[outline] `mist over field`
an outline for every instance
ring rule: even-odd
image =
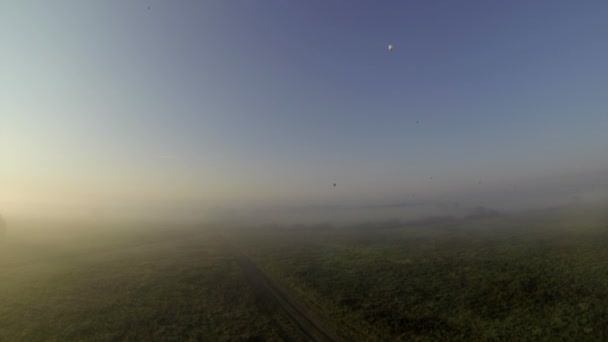
[[[220,205],[210,205],[202,201],[188,200],[171,201],[165,200],[153,200],[146,203],[132,201],[121,205],[85,202],[67,206],[55,204],[42,205],[38,203],[24,206],[5,201],[3,212],[17,220],[60,221],[81,220],[87,222],[155,222],[188,224],[211,223],[249,225],[274,223],[283,225],[321,223],[344,224],[368,221],[392,219],[410,220],[436,216],[465,216],[481,207],[504,212],[516,212],[562,206],[595,204],[608,201],[608,171],[590,173],[553,176],[504,184],[483,184],[479,182],[471,187],[444,192],[426,194],[414,193],[368,199],[336,200],[329,199],[315,202],[289,201],[279,204],[250,202]]]
[[[608,3],[579,3],[568,1],[369,2],[189,1],[1,1],[0,7],[0,341],[608,341],[608,71]]]
[[[608,203],[594,202],[535,210],[507,213],[479,207],[459,216],[432,216],[415,220],[384,219],[335,224],[245,224],[126,220],[18,220],[7,223],[7,233],[0,242],[0,338],[13,341],[50,340],[171,340],[175,339],[214,340],[441,340],[447,338],[455,340],[587,338],[600,341],[606,334],[606,283],[608,228]]]

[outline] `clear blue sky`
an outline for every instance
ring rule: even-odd
[[[479,189],[479,179],[488,188],[566,174],[583,175],[608,169],[608,3],[604,1],[325,1],[6,1],[0,4],[0,184],[3,188],[0,203],[10,210],[52,210],[141,203],[195,203],[209,208],[231,206],[328,203],[379,202],[414,196],[433,196]]]

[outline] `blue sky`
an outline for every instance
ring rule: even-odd
[[[0,59],[0,183],[4,189],[0,202],[8,210],[80,210],[84,208],[136,206],[148,203],[191,203],[209,208],[221,207],[363,203],[372,204],[416,196],[439,198],[480,191],[480,179],[488,191],[516,183],[566,174],[584,176],[608,169],[608,3],[601,1],[578,2],[566,1],[409,1],[405,2],[339,1],[109,1],[91,2],[69,1],[6,1],[0,5],[2,52]],[[389,54],[387,44],[396,47]]]

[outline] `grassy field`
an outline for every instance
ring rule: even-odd
[[[114,341],[118,340],[133,341],[197,341],[282,340],[285,335],[298,336],[298,331],[288,320],[257,301],[242,273],[221,241],[209,233],[191,230],[174,232],[138,230],[78,233],[78,229],[50,238],[46,231],[24,236],[13,236],[13,242],[2,246],[0,253],[0,341]]]
[[[0,341],[108,341],[125,340],[200,341],[306,340],[295,324],[280,310],[258,296],[234,259],[233,248],[243,251],[277,284],[329,331],[347,341],[420,340],[484,340],[553,340],[601,341],[608,338],[608,211],[604,207],[591,209],[565,209],[516,215],[437,220],[412,224],[372,224],[341,228],[297,229],[268,228],[242,229],[119,227],[113,229],[85,228],[79,225],[49,234],[49,227],[33,230],[12,228],[0,248]]]
[[[257,233],[243,240],[242,244],[266,272],[336,327],[339,334],[348,340],[481,340],[485,341],[512,340],[608,340],[608,211],[596,208],[592,210],[561,210],[506,217],[447,220],[388,229],[376,229],[371,224],[365,229],[337,229],[321,232],[301,231]]]

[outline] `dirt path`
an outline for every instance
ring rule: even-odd
[[[233,252],[237,262],[242,269],[247,279],[255,290],[257,295],[264,300],[270,300],[276,303],[310,339],[316,341],[337,341],[338,339],[328,332],[317,322],[301,307],[290,298],[269,278],[261,271],[249,257],[242,253],[236,250]]]

